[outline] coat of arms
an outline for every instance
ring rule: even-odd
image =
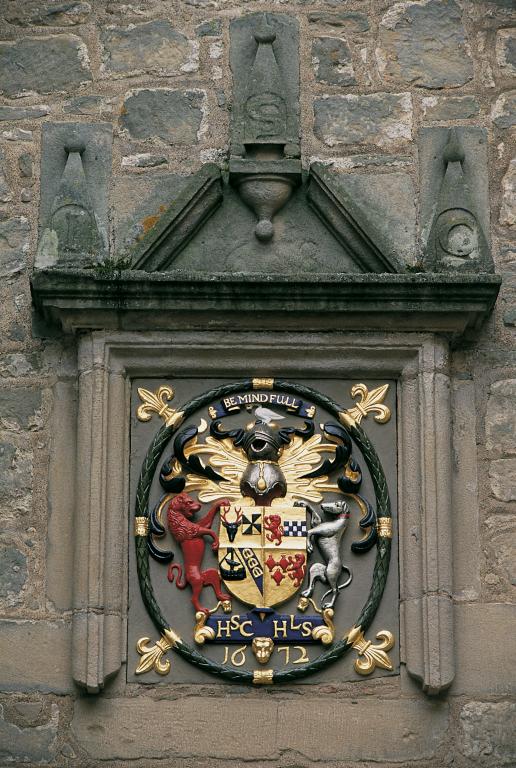
[[[200,396],[176,410],[168,404],[174,395],[172,388],[163,385],[155,393],[139,388],[138,418],[145,422],[156,412],[165,420],[150,446],[142,468],[137,494],[135,526],[139,582],[144,605],[162,636],[154,646],[147,637],[139,639],[137,675],[152,669],[165,675],[171,667],[164,654],[172,648],[190,662],[225,679],[258,683],[297,679],[325,667],[352,647],[358,651],[355,670],[366,675],[376,667],[392,669],[387,652],[394,644],[393,634],[385,630],[376,634],[380,642],[375,646],[364,637],[379,604],[388,572],[392,528],[388,488],[379,457],[359,422],[371,412],[380,424],[391,418],[389,409],[383,402],[389,385],[370,390],[361,383],[354,386],[351,394],[360,400],[346,411],[326,396],[303,385],[269,379],[249,379],[224,385]],[[371,589],[361,614],[344,636],[338,637],[334,613],[342,592],[352,583],[353,569],[345,553],[363,554],[377,546]],[[156,601],[150,575],[149,556],[163,565],[163,578],[191,600],[193,645],[175,631]],[[280,670],[265,669],[275,648],[284,651],[287,663],[294,648],[297,655]],[[357,457],[359,453],[372,478],[375,498],[369,500],[362,492],[363,470]],[[149,507],[150,487],[156,473],[163,493],[156,505]],[[346,544],[346,532],[353,516],[363,536]],[[211,646],[223,646],[224,660],[218,661],[201,652]]]

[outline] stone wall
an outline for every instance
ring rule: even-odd
[[[516,227],[516,21],[510,0],[425,0],[394,3],[389,0],[241,2],[229,0],[48,2],[3,0],[0,48],[0,347],[0,612],[0,764],[101,765],[193,765],[308,766],[313,765],[504,766],[516,759],[514,739],[514,614],[516,499],[516,249],[513,244]],[[32,316],[29,278],[37,244],[41,126],[46,122],[111,122],[114,130],[111,200],[113,221],[125,220],[138,188],[155,188],[164,174],[189,175],[208,160],[227,163],[232,90],[228,59],[230,19],[256,10],[295,13],[300,22],[302,150],[305,165],[316,158],[367,183],[395,209],[400,199],[413,235],[404,240],[404,258],[418,262],[417,238],[419,176],[416,138],[422,126],[480,125],[488,131],[492,253],[504,281],[498,304],[475,342],[463,343],[453,353],[453,402],[457,448],[454,469],[458,492],[455,499],[454,584],[457,675],[449,693],[427,699],[402,669],[402,677],[286,690],[251,690],[210,685],[166,687],[126,686],[122,671],[98,698],[88,696],[71,684],[69,536],[53,519],[47,500],[49,481],[59,488],[63,500],[74,491],[68,467],[49,478],[50,454],[71,455],[75,446],[53,443],[52,419],[66,420],[76,375],[75,345]],[[112,243],[115,253],[156,221],[160,212],[157,207]]]

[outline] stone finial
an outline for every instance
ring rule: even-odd
[[[230,162],[230,181],[237,188],[242,200],[252,209],[258,219],[254,232],[257,239],[266,245],[274,236],[273,216],[284,206],[301,180],[301,166],[299,158],[299,69],[297,23],[292,16],[262,13],[250,15],[234,21],[231,26],[231,62],[234,80],[234,105],[232,125],[232,148]]]
[[[263,14],[262,22],[255,30],[253,35],[258,46],[247,84],[247,96],[245,104],[244,146],[263,143],[283,144],[287,143],[287,110],[284,96],[285,88],[272,45],[276,39],[276,33],[267,20],[267,15]]]
[[[67,161],[59,189],[53,204],[50,223],[50,228],[57,233],[58,245],[58,262],[70,266],[77,266],[77,260],[81,257],[88,256],[93,257],[99,241],[99,236],[82,162],[82,155],[86,149],[83,143],[72,140],[65,148],[68,154]]]
[[[465,170],[467,159],[458,130],[454,128],[449,130],[446,143],[442,151],[444,171],[427,247],[427,262],[430,268],[435,271],[445,270],[458,271],[492,271],[492,264],[489,256],[487,242],[475,212]]]
[[[108,254],[108,193],[111,164],[112,127],[108,124],[68,123],[45,123],[42,130],[41,163],[40,211],[42,225],[35,263],[35,269],[60,268],[80,268],[103,260]]]

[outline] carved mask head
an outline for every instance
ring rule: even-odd
[[[272,639],[268,637],[254,637],[252,644],[252,649],[255,656],[259,663],[264,664],[268,662],[272,653],[274,648],[274,644]]]

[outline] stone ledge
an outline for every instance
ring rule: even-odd
[[[497,297],[501,280],[498,275],[487,274],[455,275],[436,273],[392,274],[328,274],[304,276],[214,273],[209,275],[179,271],[155,273],[130,270],[118,273],[115,277],[105,277],[93,270],[65,270],[56,268],[34,272],[31,283],[34,304],[47,321],[59,324],[66,330],[103,329],[148,330],[166,330],[177,325],[184,327],[226,327],[236,321],[240,328],[297,328],[300,314],[306,329],[387,330],[438,332],[460,336],[466,331],[478,329],[491,310]]]
[[[155,700],[141,696],[136,699],[79,699],[75,704],[72,729],[79,744],[94,759],[116,759],[209,757],[214,760],[243,758],[247,761],[254,759],[275,760],[283,753],[291,751],[298,757],[342,765],[347,761],[391,761],[419,760],[432,757],[446,736],[448,721],[448,705],[444,702],[429,702],[418,700],[363,698],[356,702],[303,697],[279,700],[266,694],[255,698],[229,697],[187,697],[175,701]]]

